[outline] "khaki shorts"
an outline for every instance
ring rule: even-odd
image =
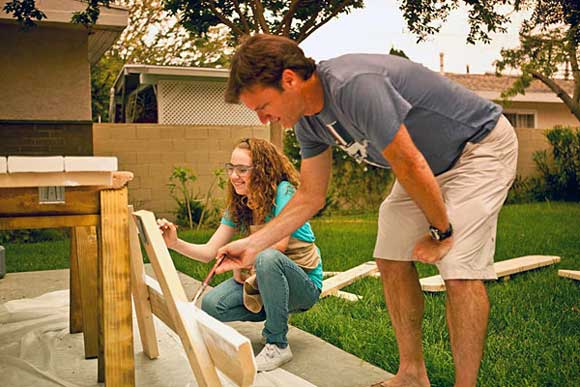
[[[452,169],[436,177],[442,193],[450,221],[454,229],[454,245],[447,255],[436,265],[443,279],[497,279],[493,263],[498,215],[512,183],[515,177],[518,147],[514,129],[505,117],[501,116],[496,127],[478,143],[467,143],[459,159]],[[398,182],[396,181],[390,194],[381,205],[379,215],[377,240],[373,257],[398,261],[413,261],[412,251],[418,239],[427,234],[429,225],[422,212]]]

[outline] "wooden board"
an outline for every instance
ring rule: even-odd
[[[118,165],[117,158],[115,157],[70,156],[66,156],[64,159],[64,172],[94,172],[98,171],[107,172],[117,171]]]
[[[556,256],[549,256],[533,255],[510,259],[495,263],[494,266],[498,278],[505,277],[514,274],[554,264],[560,262],[560,257]],[[420,279],[421,287],[423,291],[436,292],[445,291],[445,285],[443,279],[438,275]]]
[[[0,188],[34,187],[57,186],[71,187],[78,186],[111,186],[113,182],[113,172],[51,172],[41,173],[31,172],[29,173],[14,173],[0,174]]]
[[[37,172],[41,173],[50,172],[64,172],[64,160],[63,156],[32,157],[24,156],[8,156],[7,164],[8,168],[7,169],[9,173],[16,173]]]
[[[23,216],[74,215],[98,215],[100,211],[99,191],[92,187],[71,187],[65,189],[65,203],[39,203],[39,190],[36,186],[26,188],[5,188],[1,190],[2,200],[0,200],[0,217]]]
[[[0,156],[0,174],[4,174],[7,173],[7,161],[6,157]]]
[[[337,293],[340,289],[349,285],[358,279],[372,274],[378,271],[375,261],[369,261],[360,265],[343,272],[337,274],[323,281],[323,288],[320,296],[323,297]]]
[[[574,270],[558,270],[558,274],[560,277],[567,278],[580,281],[580,271]]]
[[[349,301],[354,302],[358,301],[362,299],[362,296],[355,294],[347,292],[341,291],[340,290],[333,294],[333,295],[339,298],[341,298]]]
[[[162,295],[155,297],[155,301],[151,302],[153,311],[162,310],[165,318],[168,316],[181,339],[191,367],[200,386],[220,386],[221,384],[217,375],[216,367],[229,377],[240,386],[249,386],[254,382],[256,371],[255,361],[249,340],[219,321],[205,318],[203,313],[188,301],[168,251],[156,223],[154,214],[148,211],[138,211],[133,213],[144,245],[155,272]],[[157,293],[155,281],[150,278],[146,278],[150,295]],[[205,336],[212,336],[211,340]]]

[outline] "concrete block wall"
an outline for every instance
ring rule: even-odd
[[[197,177],[193,190],[204,195],[214,178],[212,173],[218,168],[223,168],[224,163],[229,161],[232,149],[237,141],[244,137],[253,137],[270,139],[270,132],[268,126],[201,126],[142,124],[116,124],[105,123],[93,125],[93,148],[95,156],[117,156],[120,169],[133,172],[135,176],[133,181],[129,183],[129,201],[138,209],[147,209],[155,212],[157,216],[174,220],[174,212],[177,207],[169,192],[167,185],[174,166],[190,167]]]

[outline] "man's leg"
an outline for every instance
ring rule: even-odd
[[[485,287],[482,280],[446,280],[446,286],[447,292],[446,313],[455,368],[455,386],[475,386],[482,357],[488,322],[490,307]]]
[[[383,259],[375,259],[381,274],[385,298],[397,340],[400,358],[400,364],[396,376],[382,385],[389,386],[430,386],[423,357],[422,342],[422,322],[424,307],[424,299],[420,286],[417,272],[413,263],[409,261],[395,261]]]

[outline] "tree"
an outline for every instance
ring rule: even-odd
[[[526,11],[531,13],[530,19],[523,22],[520,31],[520,46],[513,49],[505,49],[501,51],[502,58],[495,63],[498,74],[508,68],[518,69],[521,73],[510,89],[504,91],[503,96],[508,97],[524,93],[534,79],[541,81],[561,99],[580,122],[580,70],[579,66],[580,20],[580,2],[569,0],[494,0],[484,1],[462,0],[401,0],[401,8],[410,31],[418,35],[418,41],[438,32],[451,11],[463,4],[468,7],[470,30],[466,41],[472,45],[477,41],[490,42],[490,32],[505,32],[510,13],[517,11]],[[559,85],[556,79],[562,71],[566,73],[571,70],[574,87],[571,95]]]

